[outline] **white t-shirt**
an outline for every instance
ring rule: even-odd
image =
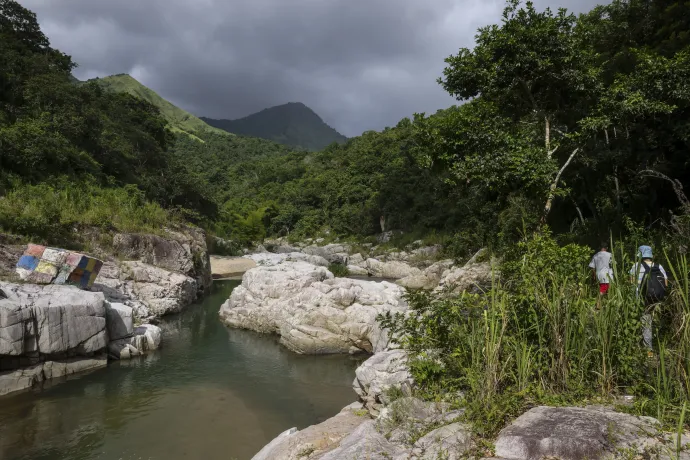
[[[589,267],[594,269],[599,283],[607,284],[613,281],[614,273],[610,266],[612,254],[606,251],[600,251],[594,255],[589,265]]]

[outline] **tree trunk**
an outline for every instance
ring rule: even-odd
[[[569,165],[578,152],[580,148],[576,148],[571,154],[568,159],[558,172],[555,178],[550,187],[548,197],[544,209],[541,221],[545,223],[547,217],[551,210],[557,187],[563,172]]]

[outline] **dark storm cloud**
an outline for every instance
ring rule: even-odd
[[[271,106],[293,101],[304,102],[342,133],[352,137],[366,130],[395,125],[399,119],[417,112],[432,112],[455,103],[435,81],[444,67],[443,59],[463,46],[471,46],[477,27],[499,21],[504,0],[97,0],[19,0],[23,5],[37,13],[39,21],[54,46],[71,55],[80,66],[74,74],[81,79],[120,73],[129,73],[167,99],[198,115],[220,118],[238,118]],[[595,4],[595,0],[535,1],[537,7],[566,7],[582,12]]]

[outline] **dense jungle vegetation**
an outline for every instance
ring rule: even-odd
[[[106,216],[117,216],[112,226],[154,228],[160,219],[186,219],[247,245],[267,235],[313,236],[324,232],[361,238],[380,232],[380,217],[385,217],[386,227],[417,235],[440,234],[454,252],[469,253],[485,245],[509,245],[520,238],[520,231],[547,223],[561,241],[593,242],[610,235],[624,235],[637,225],[661,232],[684,229],[687,224],[685,194],[690,178],[688,156],[688,6],[682,2],[639,0],[614,2],[577,17],[566,12],[539,11],[511,0],[502,23],[479,30],[475,49],[464,49],[447,59],[447,67],[439,83],[464,104],[431,115],[419,114],[381,132],[370,132],[318,152],[300,152],[260,139],[199,132],[197,138],[174,133],[155,106],[124,93],[107,91],[95,83],[73,85],[69,74],[75,65],[69,57],[51,47],[32,14],[11,0],[0,1],[0,168],[0,225],[4,230],[53,240],[75,225],[111,225]],[[136,215],[143,203],[157,210]]]

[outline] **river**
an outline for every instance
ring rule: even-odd
[[[163,459],[167,460],[186,459],[249,459],[264,445],[282,431],[294,426],[300,429],[335,415],[344,406],[357,399],[351,387],[355,369],[362,359],[345,356],[304,356],[291,353],[279,345],[276,338],[239,330],[229,330],[218,320],[218,310],[239,281],[215,282],[211,294],[199,304],[188,308],[182,314],[162,319],[163,348],[145,357],[111,363],[107,368],[35,391],[0,398],[0,460],[79,459]]]

